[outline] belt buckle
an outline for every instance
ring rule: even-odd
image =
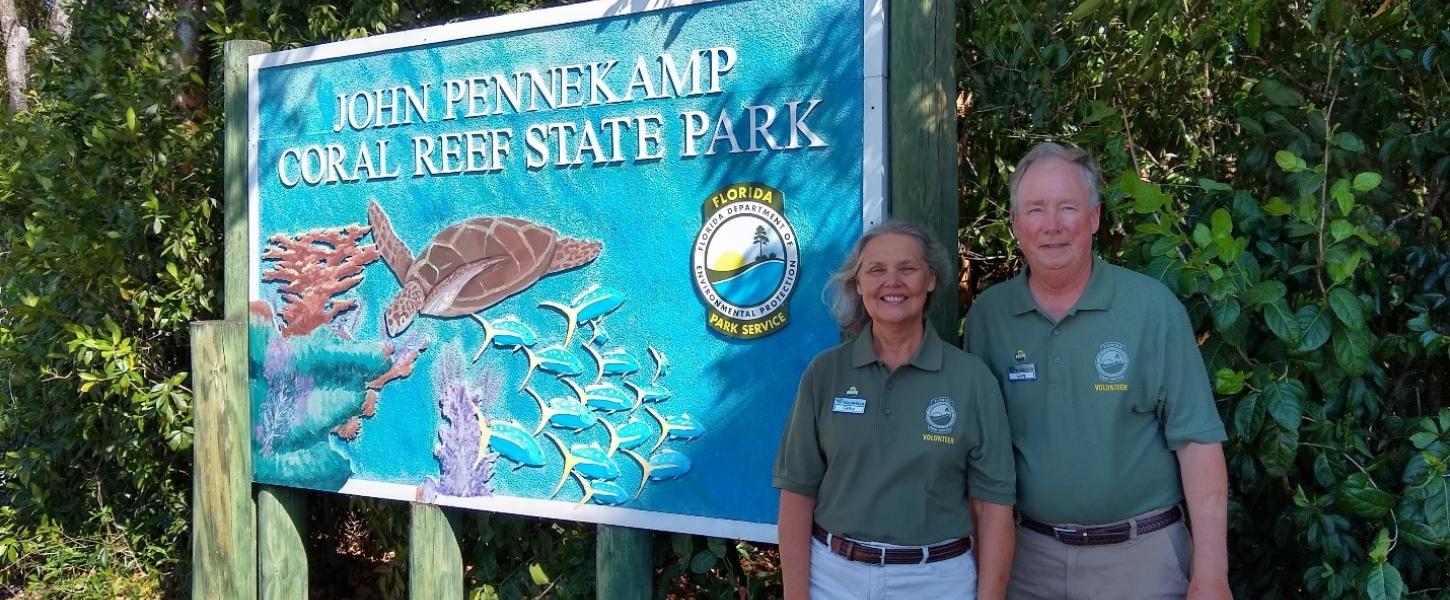
[[[873,564],[879,567],[884,567],[886,563],[886,549],[881,547],[870,544],[861,543],[854,540],[850,540],[846,542],[849,544],[846,556],[849,560],[857,560],[851,557],[855,554],[855,550],[859,549],[865,551],[874,551],[878,553],[877,560],[873,562],[862,560],[856,561],[866,564]]]

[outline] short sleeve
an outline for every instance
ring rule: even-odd
[[[795,401],[783,434],[774,467],[772,482],[773,487],[814,498],[824,476],[826,465],[817,434],[817,406],[814,382],[818,361],[813,361],[802,376]]]
[[[1190,442],[1208,444],[1226,441],[1227,435],[1217,409],[1202,355],[1199,350],[1185,308],[1176,300],[1171,302],[1165,324],[1163,353],[1164,368],[1159,400],[1164,408],[1163,421],[1165,440],[1169,448],[1175,451]]]
[[[973,371],[973,392],[972,396],[978,443],[970,452],[968,459],[968,496],[1001,505],[1010,506],[1015,505],[1015,459],[1010,436],[1011,432],[1001,391],[987,368],[978,362]]]
[[[986,333],[985,328],[979,321],[983,310],[975,303],[969,310],[965,320],[965,334],[963,338],[963,349],[970,354],[981,356],[985,349],[986,343]]]

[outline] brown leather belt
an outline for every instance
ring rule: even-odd
[[[1032,531],[1053,537],[1063,544],[1078,546],[1098,546],[1122,543],[1127,541],[1133,537],[1136,524],[1136,535],[1142,535],[1163,529],[1177,522],[1183,518],[1182,510],[1176,505],[1167,510],[1138,519],[1105,526],[1083,527],[1071,527],[1057,526],[1041,522],[1022,515],[1020,523],[1023,527]]]
[[[971,538],[964,538],[923,548],[885,548],[837,536],[831,535],[818,524],[812,524],[812,535],[815,539],[829,545],[832,552],[853,561],[877,565],[898,564],[914,564],[931,563],[958,557],[970,551],[972,546]]]

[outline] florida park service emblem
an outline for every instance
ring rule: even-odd
[[[723,335],[743,339],[759,338],[777,332],[788,323],[788,302],[797,281],[799,270],[799,252],[797,236],[785,215],[783,192],[772,187],[754,183],[737,183],[719,189],[708,196],[702,206],[702,224],[692,247],[691,269],[694,286],[706,305],[708,326]]]
[[[1100,345],[1100,349],[1095,359],[1095,368],[1101,381],[1111,383],[1120,382],[1125,378],[1130,361],[1125,345],[1119,342],[1106,342]]]

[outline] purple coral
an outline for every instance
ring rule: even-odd
[[[264,361],[263,374],[267,392],[259,408],[258,423],[255,429],[255,437],[263,456],[272,456],[276,442],[286,437],[290,429],[299,423],[307,411],[308,399],[313,389],[313,379],[298,372],[294,366],[291,346],[283,339],[275,338],[269,341]]]
[[[438,442],[433,450],[440,467],[440,476],[435,486],[427,486],[430,491],[455,496],[484,496],[493,493],[488,483],[498,453],[485,449],[484,457],[479,461],[480,441],[483,429],[480,418],[487,413],[500,388],[498,377],[485,372],[475,383],[464,378],[461,354],[455,346],[451,345],[442,358],[438,375],[435,380],[435,394],[444,422],[438,429]]]

